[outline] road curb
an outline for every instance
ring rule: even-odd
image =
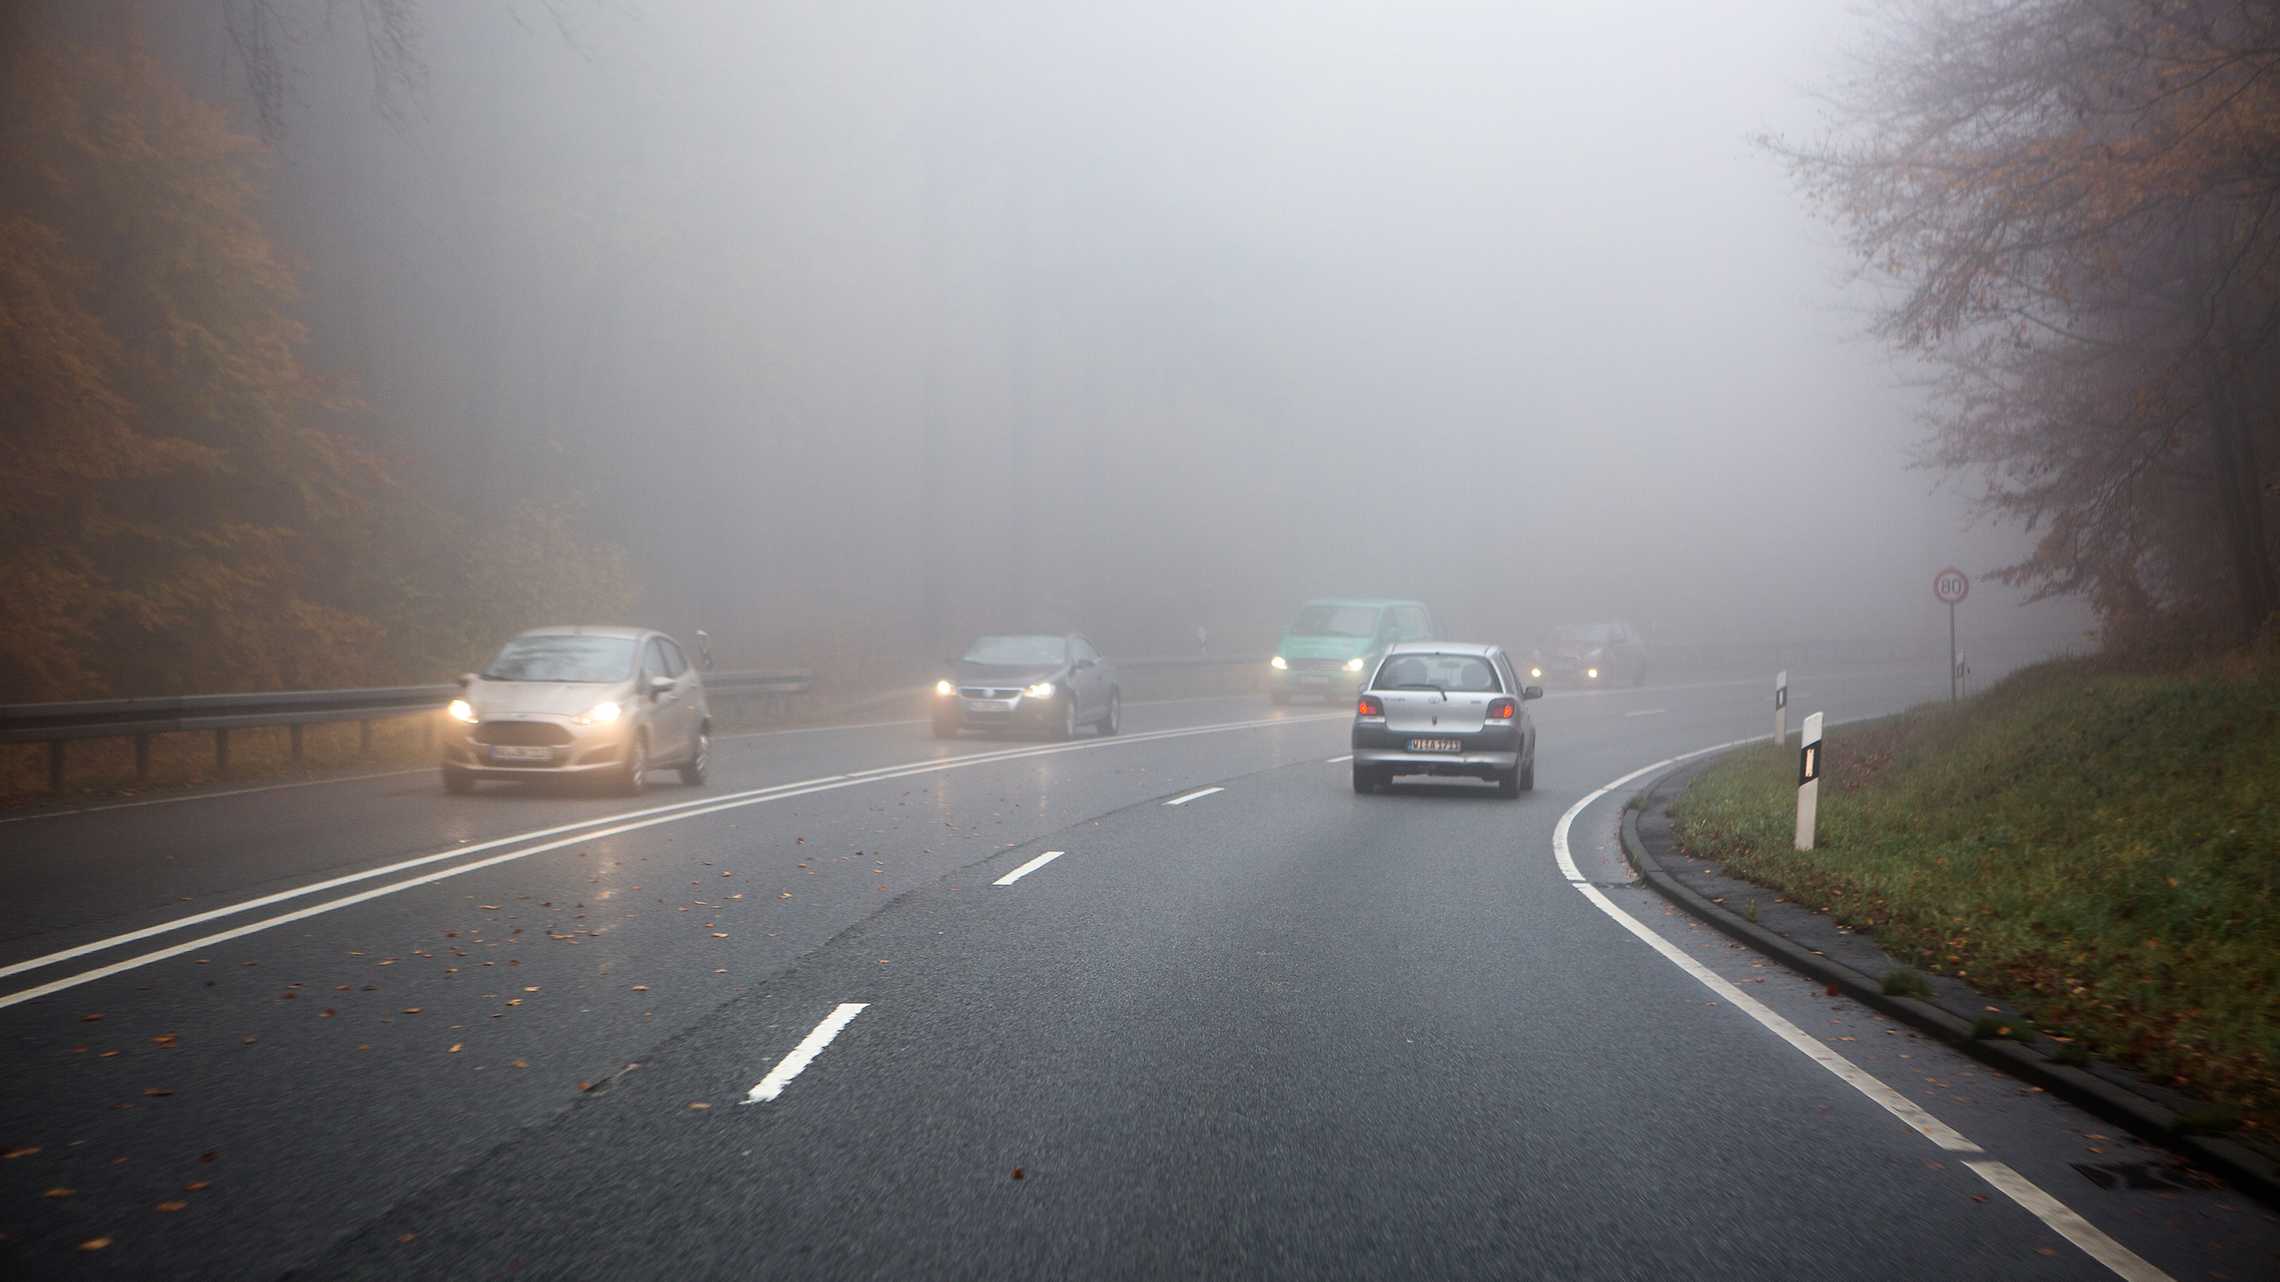
[[[1620,825],[1624,853],[1652,890],[1706,924],[1877,1011],[1955,1047],[1972,1058],[2045,1091],[2146,1140],[2182,1154],[2268,1206],[2280,1209],[2280,1163],[2250,1146],[2218,1136],[2204,1136],[2180,1130],[2178,1113],[2089,1072],[2059,1063],[2019,1042],[1973,1037],[1970,1023],[1932,1003],[1884,994],[1881,981],[1798,944],[1716,904],[1666,872],[1638,828],[1640,810],[1661,804],[1672,784],[1691,777],[1728,754],[1720,753],[1668,769],[1645,784],[1638,796],[1644,803],[1625,806]]]

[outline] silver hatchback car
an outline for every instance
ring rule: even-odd
[[[441,771],[446,791],[467,793],[481,780],[574,776],[602,778],[623,794],[639,793],[651,768],[674,767],[691,786],[703,783],[708,770],[711,723],[702,680],[674,639],[652,630],[617,627],[562,627],[531,630],[514,637],[480,672],[460,677],[463,693],[446,709],[453,726],[444,743]]]
[[[1541,687],[1522,685],[1502,647],[1478,644],[1424,642],[1395,645],[1385,655],[1359,695],[1351,736],[1353,785],[1357,793],[1373,793],[1401,774],[1472,777],[1496,782],[1501,796],[1515,797],[1534,786],[1536,730],[1523,705],[1542,696]]]

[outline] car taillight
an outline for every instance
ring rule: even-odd
[[[1518,702],[1509,698],[1493,700],[1487,708],[1487,718],[1491,720],[1509,720],[1516,716]]]
[[[1357,702],[1357,715],[1361,717],[1382,717],[1384,713],[1382,702],[1375,697],[1364,695]]]

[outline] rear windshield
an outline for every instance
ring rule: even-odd
[[[1469,655],[1403,654],[1389,657],[1382,665],[1372,687],[1381,690],[1410,689],[1436,689],[1446,692],[1502,693],[1503,689],[1493,664],[1481,657]]]
[[[1006,635],[982,637],[976,640],[964,656],[964,661],[985,665],[1018,666],[1063,663],[1067,657],[1066,638],[1055,635]]]
[[[1379,610],[1373,607],[1355,605],[1311,604],[1304,607],[1290,629],[1291,634],[1301,636],[1330,636],[1354,638],[1374,638],[1378,629]]]
[[[605,683],[626,680],[632,673],[635,645],[634,638],[567,634],[547,634],[519,637],[509,642],[480,674],[487,680],[586,683]]]

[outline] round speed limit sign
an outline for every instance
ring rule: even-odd
[[[1967,574],[1952,566],[1939,571],[1934,580],[1935,597],[1940,601],[1951,605],[1961,602],[1968,596],[1970,581]]]

